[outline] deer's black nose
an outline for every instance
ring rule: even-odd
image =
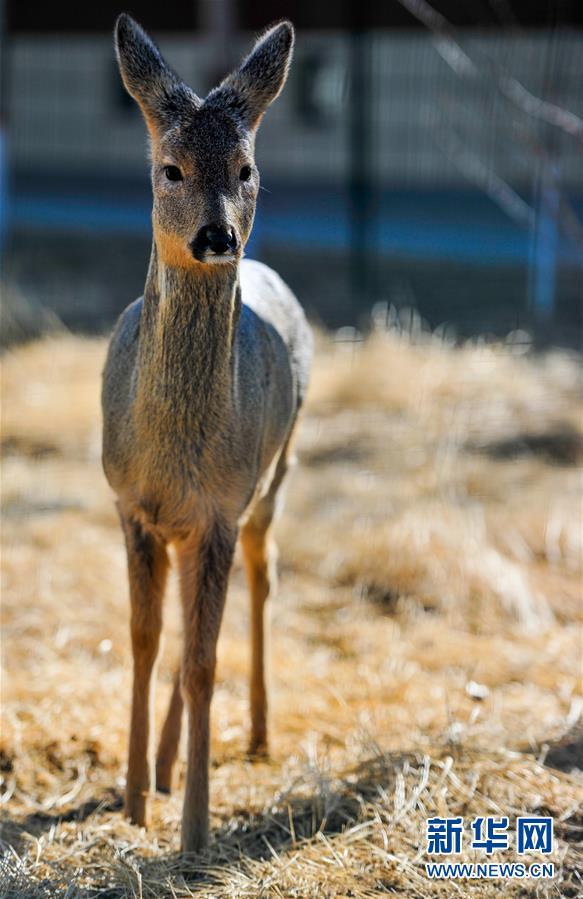
[[[233,229],[220,225],[208,225],[201,229],[192,243],[191,248],[194,256],[200,259],[209,251],[217,255],[222,255],[229,252],[234,252],[237,248],[237,238]]]

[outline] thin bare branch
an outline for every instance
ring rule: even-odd
[[[475,64],[458,42],[450,23],[425,0],[398,0],[402,5],[434,34],[436,48],[444,60],[456,74],[477,80],[491,78],[501,94],[527,115],[559,128],[569,135],[583,139],[583,120],[574,113],[534,95],[519,81],[486,56],[480,54],[480,65]]]
[[[435,140],[440,149],[467,178],[476,184],[511,218],[522,226],[530,228],[534,226],[536,215],[534,210],[512,187],[490,168],[485,165],[476,154],[470,151],[464,143],[449,129],[447,138],[435,135]]]
[[[456,135],[450,123],[447,130],[447,139],[434,138],[438,147],[466,177],[486,192],[497,205],[520,224],[529,227],[533,224],[535,211],[512,187],[482,162],[478,155],[470,150],[461,135]],[[561,231],[583,252],[583,227],[567,195],[562,191],[559,178],[548,151],[536,135],[536,130],[529,123],[522,133],[517,133],[516,137],[525,148],[543,160],[554,186],[559,192],[559,218],[558,223]],[[451,101],[441,107],[451,123],[452,113],[459,104]]]

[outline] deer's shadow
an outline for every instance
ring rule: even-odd
[[[209,849],[202,853],[185,858],[178,853],[172,853],[153,859],[144,859],[140,868],[142,884],[171,882],[174,877],[181,877],[190,884],[210,882],[216,879],[216,870],[222,868],[233,868],[247,861],[262,861],[293,850],[318,834],[333,838],[357,822],[363,807],[369,801],[379,798],[379,788],[390,793],[394,788],[398,774],[405,767],[422,769],[422,759],[416,755],[395,753],[375,756],[360,764],[341,778],[329,778],[317,771],[300,779],[287,791],[274,797],[273,808],[259,813],[235,812],[227,822],[213,832]]]
[[[255,814],[240,809],[211,834],[211,845],[203,852],[186,858],[178,852],[162,853],[155,858],[132,855],[130,865],[117,875],[111,871],[108,883],[88,889],[79,888],[74,894],[80,899],[96,896],[118,899],[128,897],[128,878],[138,877],[143,886],[166,884],[169,891],[173,880],[179,878],[191,884],[212,882],[220,868],[235,867],[246,860],[259,861],[287,852],[319,833],[327,837],[338,835],[357,821],[363,805],[379,795],[379,788],[389,791],[394,787],[396,777],[405,765],[416,769],[421,767],[421,759],[414,755],[393,754],[374,756],[356,767],[341,779],[329,778],[315,771],[298,780],[287,792],[274,797],[272,808]],[[4,819],[1,848],[10,854],[10,846],[20,855],[29,837],[39,837],[61,821],[84,822],[91,816],[121,810],[123,803],[120,793],[112,791],[104,797],[92,799],[61,813],[33,813],[21,822]],[[16,883],[20,873],[14,867],[8,893],[23,899],[38,895],[24,877]],[[56,864],[54,881],[44,883],[49,895],[59,895],[66,872]]]
[[[23,820],[17,821],[4,814],[0,820],[0,841],[3,849],[11,846],[19,855],[23,847],[23,839],[30,837],[37,838],[59,823],[76,821],[80,823],[86,820],[92,815],[107,811],[112,812],[121,810],[123,806],[123,798],[119,792],[111,790],[99,798],[93,798],[59,812],[35,812],[28,815]]]

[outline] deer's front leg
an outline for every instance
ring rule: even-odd
[[[213,690],[216,662],[216,647],[224,606],[228,581],[236,540],[236,531],[216,522],[209,528],[208,532],[195,541],[185,543],[177,547],[184,615],[184,652],[182,668],[182,689],[188,717],[187,769],[182,827],[182,849],[184,853],[198,851],[208,843],[208,812],[209,798],[208,777],[210,734],[210,706]]]
[[[162,621],[162,603],[168,567],[167,547],[150,534],[144,531],[138,522],[123,520],[128,559],[131,611],[131,637],[133,656],[133,685],[125,808],[126,814],[134,824],[147,825],[148,797],[154,783],[153,728],[153,692],[152,679],[158,654]]]

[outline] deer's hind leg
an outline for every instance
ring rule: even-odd
[[[127,549],[131,610],[131,637],[133,657],[133,685],[125,808],[126,813],[133,823],[140,825],[147,824],[149,795],[154,783],[153,710],[154,699],[153,680],[159,648],[162,623],[162,604],[169,562],[165,544],[143,529],[138,522],[122,517]]]
[[[250,755],[255,756],[268,754],[268,706],[267,691],[269,659],[270,613],[269,599],[277,590],[277,549],[271,533],[271,528],[277,509],[278,493],[290,464],[289,439],[278,460],[273,479],[268,491],[257,504],[251,516],[241,530],[241,543],[250,596],[251,661],[250,676],[250,698],[251,728],[249,746]]]
[[[180,666],[176,672],[168,710],[161,734],[156,761],[156,789],[161,792],[170,794],[172,786],[172,771],[177,757],[180,740],[184,704],[181,689],[181,671]]]

